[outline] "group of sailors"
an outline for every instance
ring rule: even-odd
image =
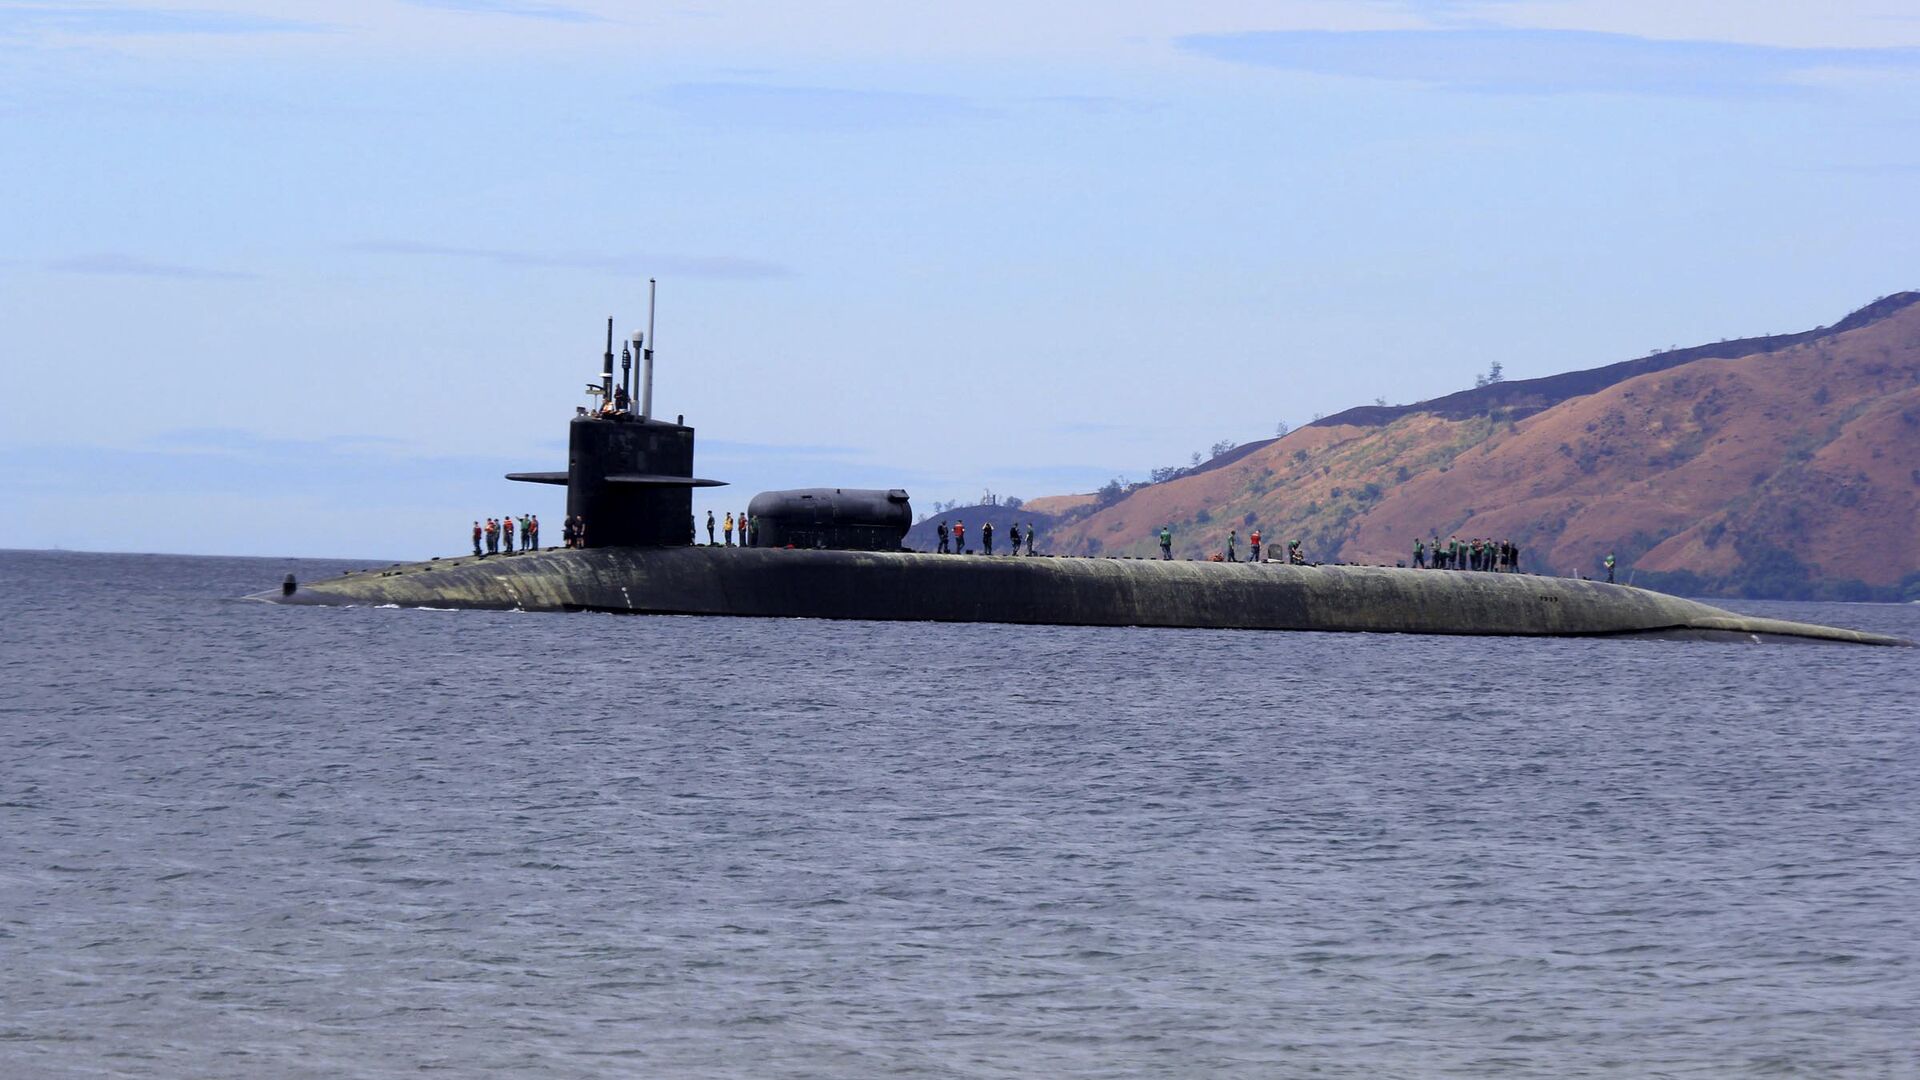
[[[1412,566],[1418,568],[1451,569],[1493,572],[1518,572],[1521,550],[1509,539],[1472,538],[1462,542],[1456,535],[1443,544],[1435,534],[1430,545],[1417,537],[1414,542]],[[1227,534],[1224,551],[1217,551],[1209,557],[1209,561],[1238,562],[1239,535],[1236,528]],[[1303,554],[1302,540],[1290,540],[1285,543],[1284,559],[1278,560],[1290,565],[1309,565]],[[1157,537],[1162,560],[1172,560],[1173,531],[1170,525],[1162,525]],[[1249,535],[1250,562],[1262,562],[1262,535],[1256,527]],[[1610,553],[1606,565],[1612,581],[1613,560]]]
[[[1217,551],[1208,557],[1208,561],[1221,562],[1239,562],[1239,547],[1240,539],[1237,529],[1229,529],[1224,551]],[[1291,565],[1307,565],[1300,540],[1289,540],[1284,547],[1284,561]],[[1163,525],[1157,536],[1162,560],[1172,560],[1173,532],[1170,525]],[[1256,563],[1262,562],[1263,538],[1259,528],[1254,528],[1248,537],[1250,561]]]
[[[961,554],[970,553],[966,546],[966,527],[963,520],[956,520],[951,529],[943,518],[938,524],[936,530],[937,541],[936,554]],[[1011,523],[1008,528],[1010,546],[1006,554],[1016,556],[1022,554],[1023,540],[1025,545],[1024,555],[1035,556],[1036,526],[1030,521],[1023,532],[1019,522]],[[990,521],[981,525],[979,533],[983,555],[994,555],[995,527]]]
[[[475,557],[502,553],[510,555],[521,552],[538,550],[539,523],[536,515],[526,514],[516,518],[510,515],[499,519],[487,518],[484,524],[477,520],[473,522],[471,535]],[[519,537],[519,545],[516,550],[516,524]]]
[[[1412,553],[1412,567],[1512,573],[1519,571],[1520,549],[1512,541],[1475,538],[1464,541],[1453,535],[1443,544],[1435,534],[1430,545],[1416,536]],[[472,522],[472,541],[475,557],[539,550],[539,524],[537,515],[527,514]],[[727,512],[720,521],[710,509],[705,522],[710,545],[734,546],[736,529],[740,546],[753,546],[759,535],[759,519]],[[951,528],[943,518],[936,528],[938,554],[967,554],[965,521],[955,521]],[[1024,541],[1026,555],[1033,556],[1037,529],[1030,521],[1023,530],[1017,522],[1009,526],[1010,555],[1019,555]],[[583,515],[571,515],[562,524],[565,548],[586,547],[586,522]],[[1224,552],[1211,555],[1211,561],[1238,562],[1238,531],[1229,530]],[[1307,566],[1299,539],[1286,542],[1284,563]],[[1157,536],[1162,560],[1173,559],[1171,526],[1163,525]],[[994,555],[994,525],[988,521],[979,528],[982,554]],[[1250,561],[1257,563],[1262,559],[1262,535],[1256,527],[1249,535]],[[1604,561],[1609,582],[1614,580],[1615,558],[1610,551]],[[516,550],[516,530],[520,539]]]
[[[537,516],[531,513],[515,517],[510,515],[498,519],[492,518],[473,522],[471,535],[474,555],[480,557],[496,554],[511,555],[539,550],[540,525]],[[564,547],[583,549],[586,545],[586,523],[583,514],[566,517],[563,526]],[[519,539],[516,547],[516,532]]]
[[[750,518],[744,511],[736,517],[732,512],[727,512],[719,526],[724,538],[724,546],[735,546],[735,533],[737,528],[739,536],[739,546],[754,546],[759,536],[759,521],[758,517]],[[709,547],[721,543],[716,537],[716,519],[713,511],[708,510],[705,525],[709,540]]]
[[[1414,541],[1412,567],[1429,569],[1429,553],[1431,557],[1431,568],[1495,572],[1518,572],[1521,551],[1510,539],[1497,541],[1490,538],[1473,538],[1464,542],[1454,535],[1444,545],[1435,533],[1431,546],[1417,536]]]

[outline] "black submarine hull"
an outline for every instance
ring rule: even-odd
[[[1628,586],[1528,575],[1370,567],[1164,561],[1109,558],[956,556],[900,552],[689,546],[560,549],[509,556],[459,557],[358,572],[258,598],[279,603],[871,620],[1535,636],[1641,635],[1748,641],[1818,641],[1886,645],[1912,644],[1884,635],[1741,615],[1700,603]]]

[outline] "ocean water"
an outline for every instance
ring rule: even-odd
[[[346,563],[0,551],[0,1077],[1292,1077],[1920,1077],[1920,650],[712,619],[280,607],[237,600],[293,571],[310,580]],[[1920,637],[1920,606],[1733,604],[1746,610]]]

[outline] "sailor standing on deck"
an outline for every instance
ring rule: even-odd
[[[1035,530],[1034,522],[1029,521],[1026,532],[1026,556],[1034,556]]]
[[[1607,574],[1607,579],[1608,583],[1615,583],[1615,568],[1616,562],[1614,554],[1610,551],[1605,557],[1603,561]]]
[[[954,544],[954,553],[965,553],[964,537],[965,531],[964,521],[960,520],[956,522],[953,530]]]
[[[1261,560],[1261,544],[1262,540],[1260,531],[1256,527],[1250,535],[1250,545],[1251,561],[1258,564]]]
[[[1230,529],[1226,550],[1226,561],[1231,562],[1238,562],[1236,550],[1238,541],[1237,529]]]
[[[706,527],[709,537],[709,546],[714,546],[716,542],[715,537],[715,520],[713,512],[710,509],[707,514]]]
[[[537,515],[529,514],[526,535],[530,550],[537,552],[539,548],[539,526]]]
[[[984,554],[988,556],[992,555],[993,536],[994,528],[990,521],[982,524],[981,533]]]
[[[1163,560],[1172,560],[1171,552],[1172,534],[1169,526],[1163,525],[1158,537],[1159,545]]]
[[[724,518],[723,523],[724,542],[725,546],[733,546],[734,518],[732,512],[727,512]]]
[[[482,552],[483,529],[478,520],[474,520],[472,528],[472,540],[474,555],[477,557],[481,556]]]
[[[936,553],[949,553],[949,529],[944,519],[939,522],[936,530],[937,538],[937,546]]]
[[[1425,549],[1424,543],[1420,538],[1416,537],[1413,548],[1412,566],[1418,568],[1426,568]]]
[[[515,553],[515,530],[514,519],[509,515],[503,518],[502,529],[504,542],[503,546],[505,553],[510,555]]]
[[[1011,549],[1010,554],[1016,556],[1019,554],[1021,542],[1021,534],[1020,527],[1017,522],[1010,525],[1009,532]]]

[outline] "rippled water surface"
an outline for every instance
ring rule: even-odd
[[[1282,1076],[1920,1076],[1920,650],[708,619],[275,607],[232,598],[351,563],[0,552],[0,1076],[457,1077]],[[1744,610],[1920,636],[1920,606],[1732,604]]]

